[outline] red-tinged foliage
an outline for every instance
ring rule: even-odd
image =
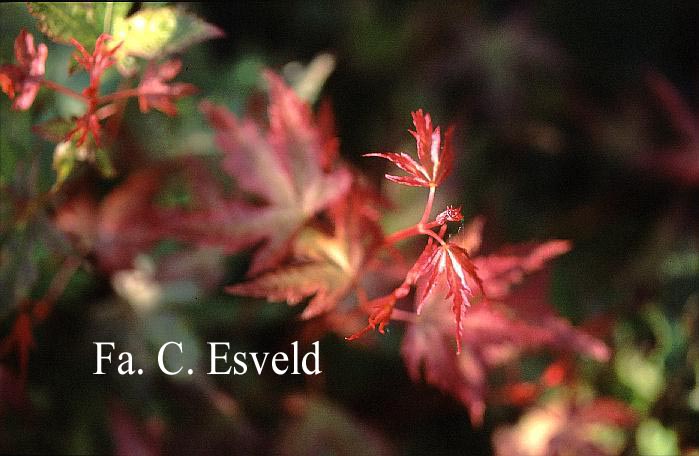
[[[112,38],[106,34],[101,34],[96,41],[94,50],[91,55],[83,45],[74,39],[70,42],[76,47],[77,51],[74,55],[75,60],[89,75],[90,84],[82,92],[87,104],[87,111],[76,120],[75,127],[67,133],[66,138],[74,141],[77,147],[83,146],[91,135],[95,145],[99,147],[101,143],[101,132],[100,119],[97,113],[101,78],[104,72],[116,62],[114,55],[120,44],[108,49],[106,42]]]
[[[440,280],[443,280],[447,287],[446,299],[452,299],[452,310],[456,324],[456,338],[457,352],[461,352],[462,324],[462,316],[465,308],[471,305],[475,289],[482,289],[481,281],[465,249],[455,244],[447,243],[437,247],[431,238],[428,245],[418,261],[422,264],[415,270],[410,271],[415,274],[415,281],[424,275],[428,278],[418,291],[416,311],[420,314],[425,303],[432,293]]]
[[[339,150],[340,142],[337,136],[335,125],[335,119],[332,105],[330,101],[326,99],[321,101],[318,109],[316,121],[320,135],[322,147],[322,152],[320,160],[320,164],[323,171],[327,172],[331,171],[339,156]]]
[[[158,65],[151,63],[144,72],[142,79],[137,89],[139,93],[138,98],[140,111],[144,113],[149,111],[151,108],[159,110],[169,116],[174,116],[178,113],[174,102],[180,98],[196,93],[196,88],[192,84],[184,83],[170,83],[180,72],[182,65],[181,61],[177,59],[173,59]]]
[[[364,154],[368,157],[379,157],[387,159],[409,174],[409,176],[398,176],[386,174],[386,178],[394,182],[410,186],[427,187],[435,187],[440,185],[452,169],[454,158],[454,152],[452,142],[453,128],[449,128],[444,135],[443,144],[439,127],[433,128],[430,113],[425,114],[420,109],[412,114],[415,131],[409,131],[416,138],[419,163],[406,153],[376,153]]]
[[[445,210],[438,215],[435,220],[439,225],[443,225],[448,222],[457,222],[462,221],[464,217],[461,213],[461,207],[455,208],[452,206],[448,206]]]
[[[504,404],[511,405],[518,407],[523,407],[531,405],[536,400],[540,393],[540,385],[530,382],[518,382],[506,386],[496,394],[501,398]]]
[[[164,228],[159,214],[154,205],[153,200],[162,187],[162,169],[151,169],[133,173],[127,180],[116,188],[98,203],[90,194],[82,193],[75,196],[59,207],[56,213],[55,220],[57,227],[74,238],[78,246],[88,252],[94,253],[102,270],[108,273],[132,267],[135,256],[153,246],[163,235]]]
[[[647,83],[651,91],[667,115],[671,126],[677,135],[676,144],[661,148],[641,158],[641,166],[648,170],[689,186],[699,186],[699,113],[693,112],[676,88],[663,75],[656,73],[650,73],[647,77]]]
[[[85,95],[90,96],[96,95],[99,88],[101,78],[104,72],[110,67],[116,63],[115,54],[118,49],[121,45],[121,43],[109,48],[107,43],[113,38],[107,34],[102,34],[96,40],[93,53],[89,53],[84,46],[75,39],[71,39],[71,43],[76,47],[77,51],[74,55],[76,62],[89,74],[90,82],[89,86],[86,90]]]
[[[494,435],[495,454],[502,455],[542,456],[564,454],[579,454],[603,456],[618,454],[620,448],[611,447],[599,438],[601,428],[606,427],[627,430],[634,426],[637,420],[635,413],[623,402],[610,398],[598,398],[586,403],[577,403],[570,397],[552,399],[540,406],[529,410],[516,425],[497,429]]]
[[[231,286],[226,289],[229,293],[265,298],[271,301],[285,301],[293,305],[308,297],[312,297],[302,314],[302,318],[312,318],[334,309],[340,301],[349,294],[365,264],[382,239],[382,233],[373,210],[373,203],[376,198],[369,188],[357,183],[342,199],[331,206],[329,211],[334,222],[334,235],[328,235],[314,228],[307,228],[296,237],[293,244],[293,263],[261,275],[251,281]]]
[[[542,374],[540,380],[543,385],[550,387],[558,386],[563,384],[572,369],[572,360],[563,358],[548,366]]]
[[[32,105],[41,85],[45,72],[45,64],[49,50],[46,45],[42,43],[35,47],[33,35],[22,29],[15,41],[14,48],[15,57],[17,65],[7,64],[0,66],[0,87],[10,98],[14,100],[12,108],[16,110],[27,110]]]
[[[164,427],[164,423],[157,420],[153,420],[145,425],[140,424],[135,417],[127,410],[125,405],[113,400],[109,405],[109,428],[114,445],[114,454],[119,456],[124,455],[157,455],[162,453],[162,443]]]
[[[25,384],[18,375],[5,365],[0,365],[0,418],[6,416],[8,409],[21,410],[27,408],[29,404],[29,399],[26,391]]]
[[[93,110],[88,110],[85,114],[79,117],[75,121],[75,127],[68,132],[67,139],[74,140],[77,147],[83,146],[91,135],[95,145],[99,147],[101,144],[101,131],[102,131],[99,119]]]
[[[385,334],[385,327],[390,321],[397,299],[395,292],[388,295],[373,299],[369,301],[362,302],[361,306],[369,316],[369,324],[361,330],[347,337],[345,339],[351,341],[358,339],[371,330],[378,330],[381,334]]]
[[[249,272],[251,276],[272,269],[280,264],[289,251],[294,237],[307,221],[342,197],[350,187],[351,175],[345,168],[339,167],[327,172],[320,166],[325,154],[324,141],[308,105],[298,98],[290,88],[286,86],[278,76],[268,73],[267,78],[270,84],[269,129],[265,132],[260,125],[249,119],[239,119],[224,108],[204,102],[202,109],[216,131],[216,143],[224,152],[223,169],[233,177],[241,190],[265,202],[261,205],[219,198],[214,207],[204,207],[199,211],[180,215],[181,223],[189,228],[189,238],[195,242],[224,246],[228,252],[235,252],[266,241],[256,252]]]
[[[479,276],[483,281],[484,291],[487,297],[494,300],[504,299],[513,287],[521,283],[526,275],[539,270],[550,260],[568,252],[571,247],[570,241],[553,240],[538,244],[524,244],[506,247],[491,255],[475,257],[473,261],[478,270]]]
[[[541,269],[546,261],[568,250],[568,246],[546,243],[538,246],[515,248],[521,254],[507,261],[508,268],[499,267],[500,263],[485,257],[473,258],[486,295],[468,296],[475,303],[466,313],[466,306],[460,306],[458,341],[462,349],[461,354],[453,350],[452,334],[457,300],[452,304],[451,312],[445,301],[453,294],[452,287],[464,291],[462,280],[452,283],[457,273],[431,276],[420,284],[416,298],[416,307],[422,310],[414,323],[409,326],[403,344],[402,353],[411,377],[417,381],[424,375],[426,381],[457,398],[469,408],[474,423],[479,423],[484,412],[487,393],[487,372],[493,367],[516,359],[522,352],[544,348],[582,353],[601,361],[608,359],[609,352],[602,342],[570,326],[566,320],[557,317],[542,293],[530,298],[536,302],[538,312],[524,312],[511,294],[511,287],[522,281],[523,275]],[[475,252],[480,245],[480,230],[483,221],[478,219],[453,240],[461,245],[447,244],[462,250],[465,256],[467,248]],[[536,290],[548,290],[548,286],[537,286]],[[430,242],[426,251],[435,251]],[[421,263],[430,264],[429,257]],[[490,296],[489,290],[499,292]],[[491,264],[498,266],[488,270]]]
[[[17,316],[12,327],[10,334],[4,338],[0,344],[0,357],[4,358],[14,351],[17,354],[19,366],[19,377],[22,385],[26,384],[30,350],[35,347],[35,343],[32,330],[33,326],[32,316],[29,312],[21,311]]]

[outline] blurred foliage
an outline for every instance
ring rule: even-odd
[[[231,341],[231,351],[277,351],[312,330],[296,318],[303,309],[225,295],[222,286],[242,280],[251,256],[246,252],[228,257],[215,250],[187,251],[174,241],[162,241],[116,275],[103,271],[91,256],[70,277],[49,316],[34,328],[26,384],[18,384],[19,356],[4,352],[0,369],[0,453],[192,453],[207,448],[210,453],[361,454],[491,454],[503,443],[493,436],[521,436],[534,429],[558,429],[545,411],[562,407],[578,420],[576,404],[591,404],[595,396],[608,396],[630,405],[638,420],[627,428],[606,430],[599,435],[610,454],[698,454],[699,434],[699,181],[681,177],[699,167],[699,148],[673,129],[673,114],[647,83],[649,72],[665,77],[695,115],[699,110],[699,3],[693,1],[593,2],[552,1],[378,2],[355,0],[338,4],[296,0],[290,2],[185,4],[163,9],[183,8],[225,31],[225,37],[184,49],[177,43],[200,41],[190,27],[206,27],[189,15],[177,21],[142,13],[127,17],[127,6],[112,7],[110,32],[156,21],[161,34],[156,44],[180,55],[184,67],[178,78],[199,87],[199,95],[178,101],[179,116],[138,113],[136,103],[127,104],[118,140],[108,150],[114,178],[83,162],[54,163],[54,145],[31,132],[34,124],[81,114],[82,105],[63,95],[41,91],[31,111],[13,112],[7,96],[0,96],[0,337],[6,339],[23,304],[49,295],[77,247],[52,222],[57,207],[42,200],[57,180],[64,181],[57,204],[86,188],[99,199],[120,185],[133,171],[174,158],[197,154],[214,164],[218,154],[197,103],[203,98],[225,104],[236,113],[260,111],[261,70],[271,66],[301,88],[306,70],[315,69],[320,84],[334,66],[321,93],[308,89],[307,98],[332,100],[343,156],[378,181],[386,169],[359,158],[368,150],[409,150],[405,119],[410,111],[423,106],[444,124],[452,120],[457,126],[457,168],[446,185],[467,218],[482,213],[488,220],[487,246],[533,239],[571,239],[575,249],[555,263],[549,295],[561,314],[607,342],[615,353],[608,365],[576,359],[574,380],[541,396],[536,403],[493,405],[480,428],[471,427],[467,411],[454,399],[410,379],[399,357],[400,324],[375,341],[351,344],[331,334],[321,338],[322,378],[264,375],[210,377],[203,374],[167,378],[149,362],[143,376],[94,376],[94,340],[109,340],[139,360],[153,359],[164,340],[182,340],[192,364],[206,365],[206,341]],[[0,4],[0,64],[13,62],[13,41],[23,26],[48,46],[47,77],[77,91],[87,84],[85,74],[68,75],[71,47],[51,43],[39,30],[67,33],[50,24],[60,10],[79,20],[72,6],[37,3],[33,8],[39,24],[21,3]],[[420,194],[385,190],[397,202],[382,221],[390,229],[402,227],[421,210]],[[98,4],[91,19],[77,28],[87,42],[105,29],[106,7]],[[522,377],[545,387],[545,363],[533,356],[521,365]],[[159,196],[166,204],[185,205],[188,201],[175,179]],[[690,152],[689,166],[664,166],[680,146]],[[115,89],[120,78],[107,73],[102,87]],[[135,56],[158,52],[137,42]],[[130,68],[125,56],[119,69]]]

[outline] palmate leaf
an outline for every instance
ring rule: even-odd
[[[201,106],[216,132],[216,143],[224,152],[223,169],[234,178],[239,188],[264,203],[252,204],[236,199],[226,199],[211,184],[211,179],[196,177],[193,181],[201,200],[196,210],[173,213],[178,221],[175,236],[201,244],[224,247],[229,254],[253,246],[263,241],[264,245],[256,251],[248,275],[253,276],[277,267],[288,252],[294,237],[308,220],[340,199],[348,191],[352,177],[345,168],[330,170],[323,169],[326,142],[310,110],[278,76],[268,73],[267,78],[270,84],[269,128],[266,132],[255,122],[247,118],[239,119],[224,108],[205,103]]]
[[[22,29],[15,41],[14,47],[16,64],[5,64],[0,66],[0,88],[14,101],[12,107],[16,110],[27,110],[32,105],[41,85],[41,81],[45,73],[45,64],[48,54],[48,47],[42,43],[35,47],[33,35]]]
[[[511,247],[490,256],[478,256],[472,259],[486,295],[475,297],[472,308],[460,307],[461,316],[456,318],[460,328],[458,336],[462,350],[460,355],[453,350],[453,331],[456,308],[446,302],[458,284],[450,283],[457,275],[440,274],[433,280],[431,276],[420,284],[416,296],[416,306],[421,306],[422,311],[414,324],[410,325],[403,342],[402,353],[410,375],[416,381],[424,376],[426,381],[460,400],[469,409],[473,423],[479,423],[483,416],[488,390],[487,373],[492,367],[515,359],[520,353],[543,348],[584,354],[599,361],[607,360],[610,352],[604,343],[573,327],[565,319],[558,317],[547,300],[548,276],[539,274],[542,280],[529,280],[522,286],[513,291],[513,287],[520,284],[526,275],[541,270],[547,261],[568,251],[570,247],[566,241],[550,241],[545,243]],[[451,240],[464,251],[474,255],[480,245],[482,220],[476,219],[463,233]]]
[[[413,284],[421,277],[427,277],[420,285],[417,293],[416,310],[419,316],[425,303],[439,284],[445,284],[448,291],[445,298],[452,300],[452,309],[456,326],[456,337],[457,353],[461,351],[462,327],[462,315],[466,307],[470,306],[476,292],[482,290],[481,278],[477,275],[475,267],[464,248],[450,242],[440,246],[435,245],[431,237],[427,245],[406,278],[406,283]]]
[[[334,204],[329,210],[330,216],[335,223],[334,234],[328,235],[314,228],[307,228],[295,238],[293,250],[293,259],[295,263],[261,275],[251,281],[227,287],[227,291],[233,294],[265,298],[271,301],[285,301],[293,306],[308,297],[312,297],[301,316],[306,319],[315,317],[333,309],[351,290],[366,260],[379,244],[382,238],[381,230],[376,220],[365,211],[371,204],[372,195],[356,184],[342,200]]]
[[[608,359],[608,350],[602,342],[573,327],[564,319],[548,313],[537,319],[524,319],[509,307],[485,301],[475,305],[462,316],[462,351],[458,355],[453,348],[453,333],[454,317],[444,299],[447,292],[446,285],[440,282],[433,296],[416,322],[409,327],[403,342],[402,353],[408,372],[416,382],[421,379],[460,400],[470,411],[472,422],[479,423],[482,419],[488,394],[488,373],[491,368],[515,360],[521,353],[544,348],[557,351],[580,353],[600,361]]]
[[[71,37],[89,48],[93,46],[98,36],[104,33],[112,33],[114,24],[125,17],[131,8],[132,2],[28,2],[29,12],[37,19],[39,29],[54,41],[65,44],[71,44]]]
[[[294,266],[283,267],[262,275],[251,282],[234,285],[226,288],[227,292],[238,295],[266,298],[269,302],[286,302],[291,305],[297,304],[307,297],[313,297],[302,314],[302,318],[311,318],[335,306],[350,291],[353,275],[336,264],[324,261]]]
[[[440,131],[440,127],[434,128],[432,122],[430,114],[420,109],[412,113],[413,123],[416,131],[409,131],[416,140],[417,145],[418,161],[414,160],[410,155],[403,153],[373,153],[365,154],[366,157],[379,157],[389,160],[409,175],[407,176],[397,176],[388,174],[384,175],[390,181],[409,186],[428,187],[438,187],[451,171],[455,157],[452,140],[454,129],[450,127],[445,133],[443,140]]]
[[[163,169],[150,168],[133,173],[99,202],[91,193],[81,192],[69,199],[56,210],[54,223],[59,229],[72,238],[81,251],[94,252],[99,268],[108,273],[131,268],[135,257],[140,253],[148,250],[161,238],[164,230],[160,215],[155,209],[154,200],[161,188],[162,183]]]

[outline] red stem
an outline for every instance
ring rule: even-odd
[[[410,227],[395,232],[388,236],[384,240],[384,245],[391,245],[405,239],[419,234],[423,234],[419,225],[417,224]],[[422,230],[428,230],[440,225],[435,220],[422,226]]]
[[[63,85],[50,80],[45,79],[41,81],[43,85],[48,88],[55,91],[87,103],[89,98]]]
[[[437,187],[431,186],[429,194],[422,217],[419,223],[413,226],[396,232],[388,236],[384,240],[384,245],[390,245],[406,238],[419,234],[429,235],[442,245],[446,245],[445,244],[442,238],[431,230],[432,228],[441,225],[435,221],[427,223],[433,206],[436,188]]]
[[[391,320],[402,321],[412,323],[416,322],[417,315],[416,313],[394,308],[391,315]]]
[[[418,225],[424,225],[429,219],[430,214],[432,209],[436,188],[435,186],[430,186],[429,196],[421,219]]]
[[[123,89],[116,92],[99,97],[98,102],[101,104],[117,100],[131,97],[146,96],[151,94],[142,91],[137,88],[133,88],[129,89]],[[156,95],[159,93],[153,93]]]

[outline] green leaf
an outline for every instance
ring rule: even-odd
[[[38,21],[38,28],[51,39],[56,42],[69,44],[72,37],[91,50],[98,36],[103,33],[112,33],[113,24],[127,15],[132,6],[132,2],[28,2],[29,11]]]
[[[54,152],[53,163],[53,167],[57,175],[54,187],[56,189],[60,188],[64,181],[70,176],[77,161],[78,151],[75,145],[72,141],[64,141],[57,145]]]
[[[127,18],[115,18],[113,30],[114,41],[122,43],[117,53],[120,67],[128,69],[136,63],[128,57],[140,57],[148,60],[170,54],[179,52],[196,43],[213,38],[222,36],[223,32],[218,28],[193,15],[173,7],[162,7],[158,8],[148,8],[140,11]]]
[[[75,122],[70,120],[57,117],[50,120],[37,124],[32,127],[32,131],[41,137],[49,141],[58,143],[64,141],[69,133],[75,126]]]
[[[649,418],[639,424],[636,434],[636,443],[639,455],[644,456],[664,455],[671,456],[679,455],[678,440],[677,435],[674,431],[663,426],[661,422],[654,418]]]
[[[110,179],[116,176],[116,170],[108,153],[105,149],[99,148],[95,151],[95,165],[103,178]]]

